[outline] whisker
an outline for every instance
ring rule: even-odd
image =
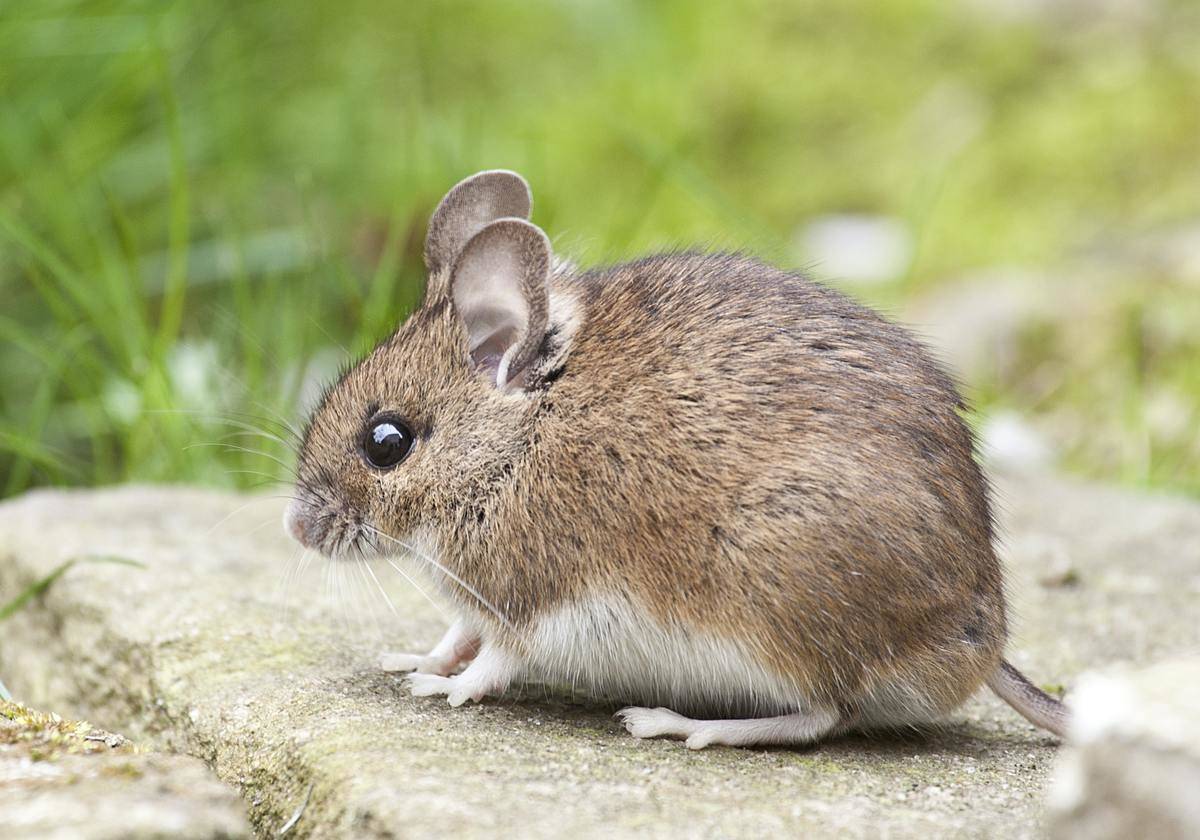
[[[281,484],[286,483],[284,478],[257,470],[241,469],[229,469],[221,471],[227,475],[254,475],[268,480],[255,486],[265,486],[268,484]]]
[[[515,632],[515,628],[509,619],[498,609],[480,594],[477,590],[436,560],[407,543],[389,535],[369,525],[363,525],[374,534],[395,543],[414,555],[424,560],[447,576],[475,598],[482,605],[495,615],[505,627]]]
[[[333,564],[327,561],[323,567],[323,584],[324,600],[328,609],[333,610],[334,606],[332,577],[333,573],[332,570]]]
[[[271,496],[252,499],[239,506],[219,520],[204,533],[203,537],[209,537],[222,525],[252,505],[263,500],[271,500]]]
[[[292,451],[292,443],[279,436],[263,430],[253,430],[251,431],[244,431],[232,432],[222,436],[219,441],[223,442],[230,439],[249,437],[259,437],[276,442],[290,451]]]
[[[303,440],[303,435],[298,428],[291,423],[287,418],[278,411],[269,407],[260,401],[255,400],[254,405],[263,410],[268,412],[268,417],[259,419],[266,419],[278,425],[290,435],[297,445]]]
[[[342,625],[343,629],[347,627],[341,588],[341,570],[340,563],[333,561],[326,562],[330,570],[331,592],[331,605],[334,610],[336,620]]]
[[[273,487],[277,488],[288,483],[278,477],[259,473],[264,480],[248,483],[240,489],[247,491],[255,491],[265,487]],[[296,498],[274,495],[270,495],[263,498]],[[225,474],[234,474],[233,471],[225,470]],[[253,474],[248,471],[239,471],[248,474]]]
[[[352,359],[353,355],[344,345],[330,334],[315,318],[310,315],[308,320],[316,327],[333,343],[341,350],[347,359]]]
[[[294,466],[273,455],[264,451],[238,445],[221,442],[198,442],[182,447],[185,451],[190,449],[210,447],[219,447],[227,450],[259,456],[272,461],[294,475],[295,471]]]
[[[310,550],[304,549],[301,553],[297,570],[291,577],[288,583],[288,587],[285,591],[284,595],[285,599],[285,610],[290,613],[292,609],[291,602],[291,589],[296,584],[302,582],[314,555]]]
[[[275,518],[271,517],[256,525],[249,530],[240,535],[243,537],[247,537],[256,533],[269,526],[278,524]]]
[[[383,556],[382,559],[387,563],[422,595],[438,612],[444,619],[451,623],[454,621],[441,604],[435,599],[410,575],[398,564],[390,558]],[[374,571],[368,567],[374,577]]]
[[[371,579],[390,610],[394,616],[399,617],[398,611],[370,565],[369,561],[364,558],[362,562],[363,567]],[[409,578],[409,582],[413,584],[415,588],[431,602],[437,609],[442,609],[418,586]]]
[[[348,567],[353,566],[352,562],[344,560],[336,563],[338,567],[336,574],[339,582],[339,595],[343,617],[348,636],[354,636],[360,628],[361,614],[353,585],[353,578],[348,572]]]
[[[273,599],[282,609],[284,622],[287,623],[290,618],[290,594],[292,586],[301,574],[306,564],[308,550],[298,546],[296,551],[292,553],[290,561],[278,577]]]
[[[383,557],[384,561],[414,586],[438,611],[441,616],[449,622],[453,620],[442,607],[429,595],[391,558]]]
[[[352,635],[354,631],[352,613],[352,606],[349,602],[346,585],[344,563],[335,561],[330,564],[334,567],[334,584],[337,607],[342,625],[347,635]]]
[[[365,611],[369,617],[370,623],[374,625],[376,634],[382,636],[382,628],[378,617],[375,603],[374,594],[361,568],[364,562],[361,556],[352,563],[354,573],[352,577],[355,581],[355,588],[358,594],[358,602],[365,606]]]
[[[453,619],[439,603],[410,575],[402,568],[383,555],[374,540],[377,530],[363,524],[361,532],[374,558],[382,558],[398,573],[448,622],[452,623]],[[393,614],[400,616],[376,574],[365,552],[360,547],[360,554],[364,568],[374,582]]]
[[[348,574],[348,567],[352,565],[349,561],[343,560],[336,563],[338,567],[335,573],[338,579],[339,597],[344,623],[348,637],[353,636],[357,629],[360,618],[360,611],[354,597],[354,593],[352,585],[353,577]]]
[[[360,557],[356,565],[362,588],[363,598],[369,609],[370,616],[377,636],[382,639],[386,637],[384,622],[380,618],[376,605],[379,601],[374,597],[376,588],[382,595],[389,610],[395,615],[395,610],[385,591],[379,586],[372,589],[373,576],[366,558],[360,550]],[[384,621],[388,617],[384,614]]]
[[[248,431],[269,434],[268,430],[249,422],[245,419],[277,423],[277,421],[244,412],[226,412],[225,415],[217,412],[186,409],[148,409],[146,414],[162,414],[183,415],[195,417]],[[303,438],[288,425],[286,430],[295,437],[295,442],[288,447],[296,449]]]

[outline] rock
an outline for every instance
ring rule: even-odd
[[[1076,716],[1072,724],[1073,747],[1060,759],[1050,800],[1053,811],[1053,832],[1056,837],[1098,839],[1136,837],[1160,840],[1200,837],[1200,715],[1200,658],[1193,657],[1141,669],[1092,674],[1082,678],[1074,700]]]
[[[280,499],[158,487],[125,487],[97,492],[41,491],[0,505],[0,592],[13,592],[72,556],[123,555],[147,567],[80,563],[5,625],[0,638],[0,673],[18,698],[90,718],[145,743],[199,757],[243,793],[255,831],[272,835],[299,815],[286,836],[377,837],[442,833],[459,837],[666,836],[1041,836],[1046,828],[1043,795],[1059,746],[984,691],[938,728],[901,735],[850,736],[807,750],[686,750],[675,742],[635,742],[611,717],[614,708],[533,686],[522,695],[451,710],[441,701],[410,698],[395,677],[376,669],[380,650],[422,649],[437,640],[447,620],[386,563],[373,567],[396,612],[390,610],[364,569],[307,560],[279,534]],[[1114,663],[1156,661],[1200,646],[1200,627],[1190,618],[1200,611],[1200,506],[1181,500],[1142,496],[1024,473],[1001,479],[998,490],[1014,612],[1009,657],[1038,683],[1072,686],[1078,673]],[[1050,555],[1078,570],[1077,585],[1048,587],[1037,582]]]
[[[1052,292],[1057,289],[1050,275],[1011,267],[993,267],[946,284],[933,292],[908,303],[900,319],[917,331],[943,361],[967,381],[1002,381],[1018,360],[1018,343],[1023,332],[1032,326],[1053,321],[1057,302]]]
[[[898,220],[890,217],[856,214],[818,217],[797,233],[796,250],[799,258],[814,265],[823,277],[839,282],[880,283],[900,277],[908,270],[914,249],[912,233]]]
[[[57,716],[39,714],[12,703],[0,703],[0,837],[28,840],[118,840],[151,838],[226,839],[251,837],[243,803],[233,789],[219,781],[199,759],[180,755],[148,754],[137,751],[123,736],[95,729],[86,723],[65,721]]]
[[[1053,460],[1051,448],[1042,435],[1017,413],[1009,411],[998,411],[985,418],[979,431],[979,450],[991,465],[1011,471],[1028,470],[1043,472],[1051,465]]]

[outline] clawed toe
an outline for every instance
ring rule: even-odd
[[[400,653],[383,653],[379,661],[379,667],[382,671],[391,673],[416,671],[421,667],[426,657],[418,654]]]
[[[699,730],[688,736],[685,742],[685,746],[691,750],[699,750],[705,748],[714,742],[714,737],[712,732],[709,731]]]
[[[447,700],[450,706],[455,707],[461,706],[467,701],[479,702],[485,697],[485,692],[479,691],[473,691],[470,687],[464,686],[457,687],[447,695]]]
[[[441,673],[426,673],[443,660],[439,656],[431,655],[418,671],[407,675],[404,681],[412,696],[417,697],[444,695],[451,706],[457,707],[470,700],[478,702],[490,694],[501,694],[506,689],[517,670],[517,664],[510,655],[496,648],[490,648],[482,651],[462,673],[452,676]]]
[[[667,736],[676,737],[686,737],[691,734],[693,721],[666,708],[626,707],[616,714],[632,737],[641,739]]]
[[[411,695],[415,697],[425,697],[451,694],[454,687],[454,680],[450,678],[427,674],[419,674],[413,673],[406,676],[405,683]]]
[[[469,701],[480,702],[487,693],[476,685],[462,680],[461,677],[445,677],[429,674],[411,673],[404,679],[412,697],[446,696],[448,704],[453,707],[458,707]]]

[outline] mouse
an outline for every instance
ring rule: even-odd
[[[455,184],[432,213],[424,245],[427,283],[423,301],[395,330],[328,387],[305,428],[284,529],[301,544],[338,562],[402,554],[429,573],[455,618],[444,637],[427,653],[387,653],[381,667],[402,673],[414,697],[442,697],[455,707],[531,682],[563,685],[622,706],[616,717],[635,738],[677,738],[689,748],[810,744],[851,731],[910,727],[937,721],[985,685],[1032,723],[1063,738],[1070,718],[1065,704],[1039,689],[1006,660],[1006,601],[989,493],[957,385],[912,333],[837,290],[739,253],[680,250],[586,270],[556,255],[546,234],[530,220],[533,199],[527,181],[512,170],[487,170]]]

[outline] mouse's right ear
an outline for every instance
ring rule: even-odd
[[[444,272],[451,267],[463,248],[471,238],[491,222],[501,218],[529,219],[532,203],[531,191],[526,181],[517,173],[506,170],[488,170],[473,175],[456,184],[441,201],[431,217],[425,242],[424,253],[430,284],[445,282]]]

